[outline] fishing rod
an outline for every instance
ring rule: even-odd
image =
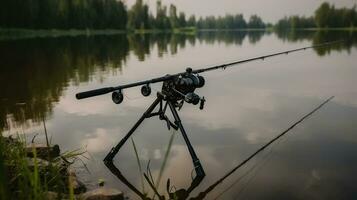
[[[205,173],[200,161],[197,156],[184,128],[178,113],[177,110],[181,109],[185,102],[189,104],[197,105],[198,103],[200,110],[204,109],[205,99],[202,95],[202,97],[195,93],[195,89],[202,88],[205,84],[205,78],[199,74],[205,72],[220,69],[224,69],[228,67],[259,60],[263,60],[272,57],[313,48],[319,48],[339,43],[342,41],[333,41],[319,44],[270,54],[252,58],[214,66],[195,70],[191,68],[187,68],[185,72],[167,75],[151,79],[112,87],[107,87],[79,93],[75,94],[77,99],[82,99],[106,94],[112,92],[112,100],[115,104],[119,104],[123,102],[124,96],[122,91],[125,89],[140,86],[142,95],[146,97],[151,95],[151,84],[162,82],[162,88],[160,92],[157,92],[157,96],[153,103],[151,104],[139,119],[129,131],[120,141],[116,146],[111,149],[104,159],[104,163],[110,170],[115,175],[130,188],[134,187],[128,180],[124,179],[119,169],[114,166],[113,161],[114,158],[121,148],[141,124],[146,119],[157,116],[161,120],[165,121],[168,129],[180,130],[190,154],[196,175],[187,191],[193,191],[205,177]],[[175,121],[171,121],[166,114],[168,107]],[[134,192],[144,199],[145,195],[136,190]],[[156,107],[158,107],[158,111],[154,111]]]
[[[165,81],[176,78],[180,76],[185,76],[189,73],[190,74],[196,74],[219,69],[224,69],[230,66],[246,63],[258,60],[264,60],[264,59],[284,54],[287,55],[294,52],[305,50],[313,48],[319,48],[339,43],[344,42],[340,40],[339,41],[327,42],[316,45],[299,48],[286,51],[279,52],[266,55],[237,61],[219,65],[214,66],[195,70],[190,69],[192,68],[187,68],[185,72],[178,73],[171,75],[167,75],[147,80],[135,82],[134,83],[126,84],[114,87],[107,87],[83,92],[76,94],[76,99],[82,99],[91,97],[106,94],[115,91],[120,91],[128,88],[151,84]],[[149,88],[145,86],[143,96],[150,96]],[[143,88],[142,91],[143,93]]]

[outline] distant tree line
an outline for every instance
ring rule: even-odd
[[[197,28],[204,29],[236,29],[255,28],[265,28],[266,26],[265,24],[259,16],[255,15],[253,15],[250,17],[248,22],[245,20],[242,14],[237,14],[235,15],[227,15],[223,17],[208,16],[208,17],[199,19],[196,24]]]
[[[0,11],[0,27],[11,28],[47,29],[57,28],[60,29],[66,29],[75,28],[82,29],[86,28],[97,29],[111,28],[116,29],[123,29],[126,27],[127,19],[127,12],[123,2],[115,0],[5,0],[1,2]]]
[[[356,6],[350,9],[346,8],[336,9],[334,6],[327,3],[323,3],[315,12],[315,18],[316,24],[317,26],[322,28],[335,27],[348,27],[357,26],[357,17]]]
[[[161,1],[157,1],[156,6],[156,16],[153,16],[149,11],[148,5],[144,4],[142,0],[137,0],[133,6],[128,12],[128,29],[170,29],[186,27],[196,27],[200,29],[233,29],[242,28],[240,29],[249,28],[265,28],[265,24],[259,16],[255,15],[251,16],[248,22],[244,19],[243,14],[232,15],[228,15],[221,17],[210,16],[196,20],[196,16],[192,15],[187,18],[184,12],[178,12],[176,6],[171,4],[168,9],[166,5],[162,5]]]
[[[314,17],[309,17],[292,16],[288,17],[284,17],[283,19],[281,19],[276,23],[275,28],[279,30],[291,29],[306,28],[314,28],[316,27],[316,23]]]
[[[353,27],[357,27],[357,16],[356,5],[352,8],[335,8],[334,5],[330,5],[330,4],[326,2],[321,4],[319,8],[315,10],[314,16],[310,17],[304,17],[296,16],[286,17],[278,21],[275,27],[279,30],[289,29],[306,28],[332,28]]]
[[[270,24],[266,24],[258,15],[253,15],[246,21],[242,14],[219,16],[210,16],[197,18],[193,15],[187,17],[184,12],[178,12],[176,6],[172,4],[168,7],[164,5],[158,0],[156,4],[156,11],[155,15],[150,12],[148,5],[141,0],[136,0],[135,4],[129,9],[125,5],[122,0],[3,0],[0,10],[0,28],[16,28],[39,29],[171,29],[187,27],[196,27],[199,29],[261,29],[272,26]],[[286,17],[278,21],[275,27],[279,29],[313,28],[315,27],[324,28],[357,26],[357,17],[356,6],[350,9],[346,8],[338,9],[328,3],[323,3],[315,12],[314,16],[310,17],[304,17],[296,16]]]
[[[118,0],[4,0],[0,8],[0,28],[7,28],[47,29],[170,29],[186,27],[195,27],[205,29],[224,29],[247,28],[264,28],[265,25],[261,18],[256,15],[251,16],[249,21],[245,21],[242,14],[232,15],[227,15],[223,17],[219,17],[211,16],[197,20],[194,15],[187,17],[184,12],[178,12],[176,6],[172,4],[168,7],[164,5],[158,0],[156,4],[156,16],[151,13],[147,4],[143,3],[143,0],[137,0],[129,10],[122,1]]]

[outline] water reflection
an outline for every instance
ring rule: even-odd
[[[306,40],[311,41],[313,45],[334,41],[343,40],[344,42],[340,44],[334,45],[327,48],[316,48],[315,51],[319,56],[323,56],[330,53],[332,51],[336,51],[340,52],[346,49],[349,53],[353,47],[357,47],[357,31],[333,31],[335,32],[327,31],[288,31],[286,32],[282,31],[280,32],[276,32],[277,37],[284,41],[295,42]]]
[[[93,172],[89,179],[95,182],[98,177],[105,177],[109,186],[118,187],[131,197],[137,198],[109,173],[101,161],[109,150],[127,131],[151,99],[126,101],[122,107],[114,107],[108,96],[79,102],[74,99],[74,94],[83,90],[180,71],[188,64],[199,66],[224,62],[226,58],[244,58],[327,41],[345,39],[343,44],[272,60],[267,63],[252,63],[225,73],[207,74],[208,78],[216,78],[201,90],[207,97],[207,111],[200,112],[191,107],[181,109],[182,116],[191,140],[197,150],[203,166],[207,167],[207,178],[190,196],[195,196],[255,150],[267,140],[319,102],[319,98],[336,94],[336,99],[328,107],[297,130],[292,139],[279,145],[279,150],[251,181],[249,177],[226,193],[221,199],[351,199],[355,198],[357,181],[353,175],[357,169],[356,132],[355,122],[357,118],[355,83],[355,61],[349,54],[356,55],[356,32],[297,32],[283,33],[239,32],[200,32],[195,35],[173,34],[154,34],[18,40],[0,42],[0,82],[3,87],[0,96],[0,129],[25,125],[30,127],[44,117],[48,119],[49,132],[54,134],[54,141],[68,149],[73,149],[81,145],[86,146],[96,160],[88,166]],[[140,162],[147,163],[150,159],[153,177],[158,177],[166,146],[162,144],[171,139],[163,122],[150,121],[134,136],[139,148]],[[168,178],[177,191],[190,185],[192,166],[182,138],[177,136],[172,146],[159,191],[162,195],[166,190],[165,185]],[[140,184],[136,161],[130,144],[119,156],[120,169],[135,186]],[[235,175],[206,198],[213,199],[240,176]]]
[[[259,42],[262,36],[271,33],[259,31],[253,32],[238,31],[236,32],[222,31],[220,32],[199,32],[195,35],[175,34],[144,34],[109,36],[56,38],[52,39],[37,39],[6,41],[0,41],[0,70],[1,76],[0,85],[10,85],[4,88],[1,94],[0,121],[0,128],[8,127],[9,119],[13,123],[24,123],[30,120],[34,122],[41,121],[43,117],[51,116],[52,108],[62,95],[68,84],[77,85],[81,82],[88,82],[94,79],[104,80],[107,73],[119,73],[131,50],[140,61],[144,61],[156,46],[159,58],[168,53],[175,56],[179,49],[184,49],[187,43],[194,46],[196,42],[211,44],[218,43],[223,43],[227,45],[241,45],[246,37],[251,44]],[[316,44],[344,39],[345,43],[315,50],[318,55],[323,56],[334,50],[339,51],[345,50],[350,51],[352,47],[356,47],[357,33],[344,31],[326,32],[302,31],[304,32],[276,32],[277,37],[284,41],[295,42],[303,40],[312,41],[312,44]]]
[[[87,82],[94,78],[92,75],[97,71],[103,72],[99,78],[104,78],[109,69],[115,69],[120,70],[128,54],[129,48],[128,42],[125,36],[120,36],[116,37],[70,38],[44,39],[38,39],[11,41],[2,41],[0,45],[0,73],[1,75],[0,84],[4,86],[0,95],[1,102],[0,113],[0,127],[8,127],[7,121],[11,120],[15,123],[23,123],[28,121],[39,122],[45,117],[51,115],[54,104],[58,102],[64,91],[69,84],[77,85],[80,82]]]

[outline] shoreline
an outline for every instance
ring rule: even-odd
[[[57,29],[31,29],[9,28],[0,28],[0,40],[15,40],[22,39],[45,38],[72,37],[83,36],[92,37],[90,36],[107,35],[134,34],[181,34],[194,35],[200,32],[219,32],[223,31],[232,32],[236,31],[239,32],[264,31],[268,32],[283,31],[342,31],[348,31],[352,32],[357,31],[357,27],[333,28],[311,28],[291,29],[277,30],[272,27],[261,29],[198,29],[194,27],[185,27],[187,28],[167,29],[155,29],[131,30],[109,29],[100,29],[96,30],[92,29],[71,29],[67,30]]]

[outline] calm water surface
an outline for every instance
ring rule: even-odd
[[[124,104],[113,105],[110,94],[79,101],[74,98],[77,92],[101,87],[112,86],[182,71],[187,67],[199,68],[334,40],[345,39],[345,43],[322,49],[313,49],[238,66],[205,74],[206,86],[196,92],[207,99],[205,110],[201,111],[197,106],[185,105],[179,114],[207,174],[203,182],[191,195],[195,196],[273,137],[285,129],[328,97],[334,95],[334,99],[278,143],[264,152],[220,185],[208,195],[207,199],[212,199],[224,192],[219,199],[357,199],[357,189],[357,64],[357,34],[346,32],[301,32],[296,33],[230,32],[207,32],[194,35],[125,35],[0,41],[0,83],[2,87],[0,97],[0,127],[5,135],[24,133],[30,139],[39,132],[36,141],[44,142],[42,119],[46,119],[47,130],[52,135],[52,142],[60,145],[63,151],[83,148],[87,150],[90,160],[84,160],[91,173],[86,172],[82,166],[78,168],[83,181],[94,187],[99,178],[105,179],[107,186],[120,188],[126,195],[136,199],[135,195],[109,172],[102,162],[105,155],[126,133],[154,99],[155,95],[145,98],[140,95],[140,88],[126,89]],[[192,163],[180,132],[168,131],[164,122],[155,118],[145,121],[133,137],[144,170],[149,162],[153,178],[157,178],[167,150],[170,139],[174,138],[160,184],[160,192],[165,194],[168,177],[176,189],[187,188],[191,181]],[[141,179],[132,144],[129,140],[114,160],[126,177],[141,189]],[[160,90],[161,84],[154,84],[154,91]],[[145,191],[150,190],[145,184]],[[241,179],[246,172],[250,172]]]

